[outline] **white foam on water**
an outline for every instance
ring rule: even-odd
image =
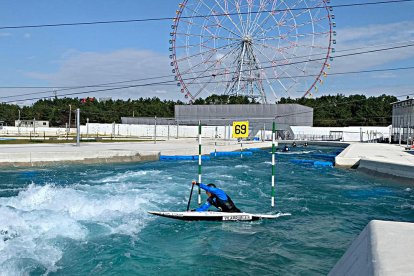
[[[287,152],[275,152],[275,154],[284,155],[293,155],[304,154],[308,154],[312,152],[315,152],[313,151],[291,151]]]
[[[236,165],[235,168],[250,168],[250,166],[246,165]]]
[[[203,183],[207,184],[208,183],[213,182],[218,184],[219,183],[224,183],[224,184],[231,180],[235,178],[233,175],[229,175],[220,173],[219,176],[217,171],[213,171],[215,172],[204,173],[203,178]],[[227,180],[224,180],[225,179]]]
[[[262,198],[267,198],[268,196],[267,190],[265,193],[261,188],[256,187],[251,190],[255,191],[253,192]]]
[[[278,217],[291,216],[291,213],[284,213],[279,212],[279,213],[275,215]]]
[[[412,205],[408,203],[405,203],[401,205],[400,208],[403,209],[414,210],[414,205]]]
[[[29,271],[23,271],[20,263],[21,259],[29,259],[41,265],[48,271],[55,271],[59,268],[55,265],[61,258],[63,254],[62,250],[55,246],[51,240],[60,237],[81,240],[85,238],[87,234],[87,230],[77,222],[69,217],[64,217],[56,213],[44,210],[39,210],[35,212],[28,212],[7,206],[0,206],[0,215],[1,219],[0,224],[0,271],[5,275],[21,275]]]
[[[243,180],[238,180],[237,182],[239,186],[249,186],[252,184],[250,182]]]
[[[136,179],[140,179],[144,178],[150,179],[162,173],[158,170],[143,170],[141,171],[129,171],[120,173],[116,175],[107,177],[98,181],[94,181],[94,182],[105,183],[112,183],[130,181]]]
[[[220,175],[220,178],[233,179],[234,179],[234,176],[232,175],[228,175],[222,174],[224,175]]]
[[[98,235],[122,234],[135,235],[152,219],[146,212],[153,209],[164,201],[173,200],[165,196],[154,197],[155,190],[143,189],[137,189],[136,185],[124,183],[120,184],[86,185],[79,184],[68,187],[60,187],[49,184],[42,186],[31,184],[16,196],[7,198],[0,198],[0,275],[28,275],[33,267],[32,263],[50,272],[56,271],[58,267],[56,265],[63,255],[63,250],[56,241],[60,239],[70,239],[76,241],[82,241]],[[94,233],[92,228],[88,229],[87,225],[92,224],[103,225],[107,232]],[[131,172],[128,176],[135,177]]]
[[[24,190],[27,188],[17,188],[1,189],[0,187],[0,192],[15,192]]]

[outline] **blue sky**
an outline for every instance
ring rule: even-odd
[[[58,87],[65,86],[90,85],[170,75],[166,80],[172,80],[174,77],[169,66],[169,34],[171,30],[171,22],[167,20],[136,23],[112,24],[42,28],[0,29],[0,86],[22,87],[33,86]],[[0,1],[0,26],[13,26],[81,22],[173,17],[180,1],[170,0],[138,0],[108,1],[52,0],[27,1],[14,0],[12,1]],[[372,5],[360,7],[338,8],[334,10],[337,35],[336,51],[363,47],[366,50],[403,45],[414,42],[414,2],[383,5]],[[349,94],[362,93],[368,96],[384,94],[402,95],[414,93],[414,85],[413,70],[395,71],[346,75],[329,75],[313,96],[338,93]],[[330,73],[414,66],[414,46],[402,49],[335,59],[331,63]],[[120,98],[159,97],[163,99],[184,99],[175,85],[159,85],[106,92],[75,95],[79,97],[88,96]],[[23,100],[37,95],[12,97],[21,94],[47,91],[51,89],[7,88],[0,88],[0,101]],[[357,1],[331,1],[332,5],[352,3]],[[58,91],[58,95],[72,92],[70,91]],[[31,103],[27,100],[18,103]],[[40,96],[51,96],[46,93]],[[377,47],[365,48],[373,45]]]

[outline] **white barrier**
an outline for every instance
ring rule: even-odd
[[[81,135],[93,137],[100,136],[127,137],[140,137],[153,138],[155,133],[154,129],[155,125],[139,125],[117,124],[101,124],[89,123],[80,127]],[[0,135],[5,136],[55,136],[59,137],[66,136],[68,132],[66,128],[43,128],[23,127],[4,127],[0,131]],[[190,138],[198,136],[198,126],[156,125],[156,132],[157,138]],[[202,136],[205,138],[213,138],[217,135],[217,139],[230,139],[231,129],[229,132],[228,126],[204,126]],[[70,134],[76,134],[76,128],[71,128]]]
[[[341,127],[318,127],[296,126],[290,126],[293,132],[296,140],[312,140],[312,137],[317,137],[314,139],[323,140],[321,136],[335,138],[333,134],[341,134],[340,140],[344,142],[360,142],[373,141],[379,139],[388,139],[390,136],[390,127],[369,126]]]

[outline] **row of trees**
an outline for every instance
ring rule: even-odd
[[[294,103],[303,105],[314,108],[314,126],[340,126],[389,126],[392,122],[392,103],[398,101],[398,100],[395,96],[383,95],[375,97],[367,97],[364,95],[354,95],[346,96],[339,94],[335,96],[322,96],[316,99],[306,98],[295,99],[283,98],[278,102],[282,104],[290,103]]]
[[[16,105],[0,104],[0,121],[4,121],[8,125],[14,125],[14,121],[19,118],[19,110],[21,120],[44,120],[49,121],[51,126],[65,126],[69,121],[70,109],[73,113],[78,107],[82,110],[81,123],[85,124],[88,117],[90,122],[105,123],[121,122],[121,117],[129,117],[133,116],[140,117],[174,117],[174,106],[185,104],[180,101],[163,101],[158,98],[142,98],[135,100],[110,100],[102,102],[87,99],[83,100],[76,98],[66,98],[38,101],[31,106],[25,106],[21,107]],[[314,108],[314,126],[342,126],[357,125],[368,126],[372,125],[383,126],[391,124],[392,109],[391,103],[397,101],[397,97],[384,95],[376,97],[367,97],[363,95],[353,95],[349,96],[338,95],[334,96],[323,96],[315,99],[303,98],[298,99],[282,98],[278,103],[283,104],[296,103]],[[212,95],[204,99],[197,99],[193,104],[258,104],[255,101],[243,96]],[[74,121],[73,114],[70,119]]]

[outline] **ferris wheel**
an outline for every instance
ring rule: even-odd
[[[277,101],[281,97],[298,97],[312,94],[323,81],[334,51],[333,44],[336,44],[332,8],[329,0],[185,0],[179,4],[170,35],[170,55],[172,71],[182,94],[191,102],[200,97],[205,97],[213,94],[246,96],[261,103]]]

